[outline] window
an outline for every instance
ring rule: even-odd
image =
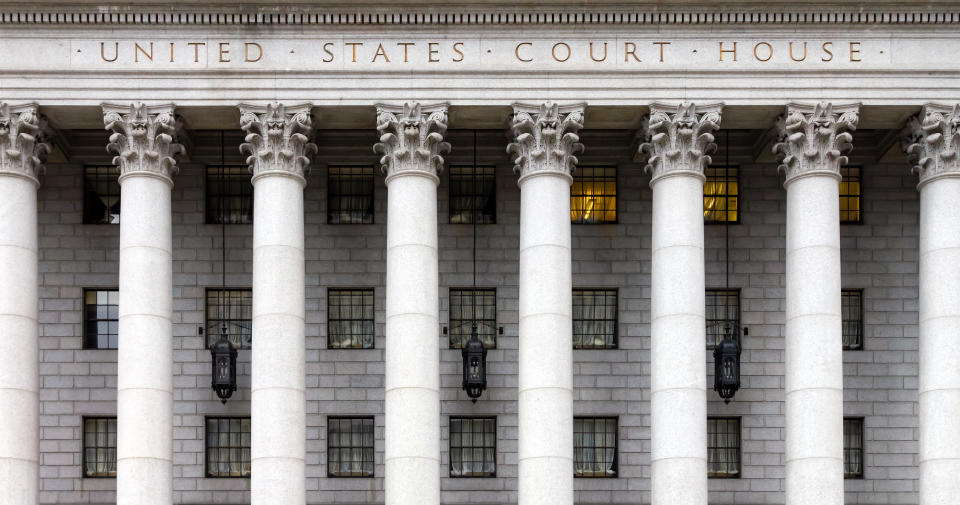
[[[576,224],[590,224],[617,223],[617,186],[616,167],[608,166],[606,167],[578,167],[574,174],[574,178],[571,188],[571,221]]]
[[[618,424],[616,418],[574,418],[574,477],[617,477],[617,468]]]
[[[843,425],[843,452],[844,478],[863,478],[863,418],[844,418]]]
[[[463,347],[471,335],[473,322],[476,317],[478,336],[488,350],[496,347],[496,289],[450,289],[449,291],[449,318],[450,322],[449,345],[451,349],[459,349]]]
[[[450,477],[492,477],[496,475],[496,417],[474,418],[451,417],[449,428],[450,436],[449,445],[450,467]]]
[[[118,349],[118,312],[119,290],[85,290],[84,295],[84,349]]]
[[[250,418],[206,418],[206,477],[250,477],[251,469],[251,423]]]
[[[84,429],[84,452],[83,457],[84,477],[116,477],[117,448],[117,429],[115,417],[87,418],[83,419]]]
[[[374,345],[375,326],[374,321],[374,289],[329,289],[328,294],[328,349],[372,349]]]
[[[710,166],[705,170],[706,179],[703,196],[704,206],[704,219],[706,223],[736,223],[739,219],[739,172],[738,167]]]
[[[207,289],[206,294],[206,339],[208,348],[213,346],[220,336],[220,326],[222,322],[227,323],[227,327],[229,339],[237,349],[250,349],[252,345],[252,289]]]
[[[707,420],[708,450],[708,477],[717,478],[731,478],[740,476],[740,418],[728,418],[712,417]]]
[[[208,166],[206,172],[206,215],[208,224],[251,224],[253,220],[253,187],[251,181],[248,166]]]
[[[862,223],[861,202],[861,172],[860,167],[852,166],[841,166],[840,170],[842,178],[839,185],[840,207],[840,219],[841,223],[850,223],[855,224]]]
[[[83,224],[119,224],[120,218],[120,185],[118,181],[119,172],[116,166],[110,165],[99,165],[95,166],[85,166],[84,171],[84,199]]]
[[[327,468],[329,477],[374,477],[374,421],[373,417],[328,417],[328,435]]]
[[[863,317],[862,294],[862,290],[843,290],[841,294],[842,304],[842,322],[843,328],[842,332],[843,346],[843,350],[858,350],[863,348],[862,336],[863,334]]]
[[[478,224],[496,224],[495,166],[450,166],[449,171],[449,223],[454,224],[470,224],[474,222],[474,214],[476,214]]]
[[[573,294],[573,344],[575,349],[611,349],[617,347],[617,312],[618,306],[616,289],[574,289]]]
[[[728,322],[735,324],[734,328],[739,328],[740,306],[740,295],[739,290],[728,290],[708,289],[705,294],[706,308],[706,330],[707,348],[712,349],[723,340],[725,333],[725,327]],[[734,339],[738,339],[740,335],[734,335]]]
[[[330,166],[328,172],[328,224],[373,224],[374,210],[374,169],[370,166],[350,166],[342,167]]]

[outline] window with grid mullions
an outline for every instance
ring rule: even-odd
[[[617,418],[609,417],[576,417],[574,421],[574,477],[616,477],[618,470],[618,425]]]
[[[250,418],[229,418],[215,417],[206,419],[206,477],[250,477],[251,469],[251,423]]]
[[[864,450],[863,445],[863,418],[844,418],[843,423],[843,452],[844,478],[863,478],[863,473]]]
[[[574,175],[571,190],[571,218],[573,224],[592,224],[617,223],[617,171],[615,166],[577,167]]]
[[[841,181],[839,185],[840,211],[840,219],[841,223],[857,224],[862,223],[862,211],[861,206],[862,198],[861,175],[861,168],[857,166],[840,166],[841,177]]]
[[[329,477],[374,477],[374,417],[328,417],[327,457],[327,472]]]
[[[450,477],[494,477],[496,473],[496,417],[471,418],[465,417],[451,417],[449,425],[449,443]]]
[[[617,347],[617,335],[618,305],[616,289],[575,289],[572,296],[573,304],[572,318],[573,328],[573,345],[575,349],[611,349]]]
[[[213,346],[219,338],[221,323],[227,323],[228,338],[237,349],[250,349],[252,345],[252,289],[207,289],[206,294],[206,340],[208,348]]]
[[[84,448],[83,459],[84,477],[92,478],[101,477],[116,477],[117,465],[116,451],[117,443],[116,417],[103,417],[99,418],[83,418],[84,434],[83,442]]]
[[[481,166],[454,166],[449,166],[449,223],[454,224],[473,224],[475,215],[478,224],[496,224],[495,167],[491,165]]]
[[[705,171],[706,178],[703,195],[704,209],[704,219],[706,223],[737,223],[739,216],[739,169],[735,166],[709,166]]]
[[[374,345],[375,328],[374,313],[374,289],[329,289],[328,294],[328,320],[327,324],[328,342],[328,349],[372,349]]]
[[[740,291],[735,289],[708,289],[705,295],[706,337],[708,349],[712,349],[724,339],[727,323],[732,324],[734,329],[739,328],[740,314]],[[739,336],[736,332],[733,336],[735,340],[739,340]]]
[[[206,173],[206,215],[208,224],[251,224],[253,220],[253,186],[251,182],[248,166],[208,166]]]
[[[84,167],[84,193],[83,224],[119,224],[120,218],[120,185],[118,181],[119,172],[115,165],[95,165]]]
[[[842,304],[842,337],[844,350],[858,350],[863,348],[863,315],[862,290],[843,290],[841,294]]]
[[[472,334],[472,326],[476,321],[478,336],[487,349],[492,349],[496,347],[496,289],[450,289],[449,291],[449,347],[453,349],[462,349]]]
[[[741,452],[740,418],[732,418],[712,417],[707,420],[708,452],[708,477],[715,478],[732,478],[740,476]]]
[[[118,312],[119,290],[84,290],[84,349],[118,349]]]
[[[374,212],[374,168],[370,166],[330,166],[328,170],[328,224],[373,224]]]

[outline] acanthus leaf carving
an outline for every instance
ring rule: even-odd
[[[960,147],[960,104],[948,105],[927,103],[919,115],[910,118],[904,133],[905,152],[912,166],[912,171],[919,176],[919,186],[934,179],[942,177],[960,177],[960,157],[957,152]]]
[[[45,140],[43,132],[44,118],[39,113],[37,104],[10,105],[4,102],[0,102],[0,173],[13,175],[26,178],[39,185],[39,178],[44,173],[46,157],[50,150],[50,146]]]
[[[774,145],[773,150],[780,160],[779,170],[785,173],[787,184],[797,177],[812,173],[830,173],[840,178],[840,166],[848,162],[847,155],[852,149],[852,133],[858,125],[860,104],[851,104],[835,105],[831,103],[818,103],[814,105],[806,104],[788,104],[786,113],[777,119],[778,142]]]
[[[114,153],[113,163],[118,167],[121,178],[131,173],[142,173],[161,178],[172,185],[172,176],[178,172],[177,162],[174,157],[184,153],[183,146],[176,141],[183,123],[175,114],[175,107],[171,104],[152,106],[138,103],[129,105],[103,104],[105,130],[112,131],[107,148],[108,152]]]
[[[377,129],[380,136],[379,142],[374,145],[374,152],[382,155],[380,160],[381,168],[388,180],[395,175],[410,173],[425,175],[438,181],[444,162],[443,155],[451,151],[451,145],[444,141],[447,125],[448,103],[424,105],[417,102],[408,103],[401,106],[377,104]]]
[[[267,173],[273,173],[292,176],[305,184],[305,179],[312,157],[317,151],[317,147],[311,140],[313,135],[311,110],[313,106],[308,103],[289,106],[275,102],[262,106],[241,104],[239,108],[241,113],[240,123],[242,129],[246,134],[244,141],[240,146],[241,153],[248,155],[246,161],[254,178]]]
[[[646,140],[640,145],[640,151],[650,155],[645,170],[651,174],[651,185],[661,177],[678,173],[692,173],[704,178],[704,171],[711,161],[710,155],[717,149],[713,132],[720,128],[723,103],[698,106],[688,101],[677,105],[654,103],[650,105],[650,114],[644,135]]]
[[[578,162],[576,155],[584,150],[577,132],[583,127],[585,104],[581,103],[561,106],[555,103],[546,102],[538,105],[515,103],[511,125],[513,142],[508,145],[507,151],[514,159],[514,171],[520,174],[520,178],[541,173],[559,173],[571,178]]]

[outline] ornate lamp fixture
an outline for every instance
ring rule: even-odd
[[[740,333],[739,325],[732,321],[727,320],[724,325],[724,334],[723,339],[714,349],[713,353],[715,365],[714,376],[714,389],[728,404],[740,387],[740,361],[741,351],[738,338]],[[729,275],[730,265],[729,254],[730,250],[729,243],[729,211],[727,202],[724,206],[725,219],[724,223],[725,245],[725,263],[726,288],[729,292]],[[726,165],[729,169],[729,133],[728,129],[725,133],[725,151]]]
[[[473,306],[473,324],[470,338],[462,349],[462,387],[475,404],[486,387],[486,359],[487,351],[478,334],[476,298],[477,298],[476,265],[476,234],[478,217],[477,212],[479,197],[477,187],[477,130],[473,131],[473,189],[474,195],[471,203],[473,234],[473,249],[472,253],[473,269],[473,290],[471,299]]]
[[[221,322],[218,340],[210,349],[212,360],[212,387],[224,405],[237,389],[236,373],[237,369],[236,360],[238,352],[229,338],[228,326],[223,317],[225,292],[221,289],[218,309]],[[220,171],[219,175],[220,197],[218,209],[221,228],[221,265],[222,277],[221,288],[225,288],[225,270],[226,266],[225,237],[225,224],[226,220],[223,211],[223,205],[225,185],[224,134],[221,130],[220,139]]]

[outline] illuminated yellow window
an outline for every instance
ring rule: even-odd
[[[571,189],[571,217],[572,223],[579,224],[617,223],[617,211],[616,207],[617,189],[616,167],[608,166],[606,167],[578,167],[575,172],[574,179]]]
[[[852,166],[842,166],[841,171],[842,179],[839,186],[840,210],[840,217],[841,223],[858,223],[862,222],[861,202],[861,180],[860,167]]]
[[[706,181],[704,187],[704,219],[706,223],[712,223],[739,222],[739,174],[738,167],[711,166],[706,169]]]

